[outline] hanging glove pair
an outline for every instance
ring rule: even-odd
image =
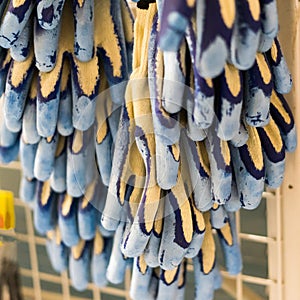
[[[5,103],[4,114],[8,128],[15,132],[20,131],[22,118],[26,102],[30,102],[31,98],[27,101],[30,88],[35,98],[37,131],[40,136],[47,137],[54,135],[57,126],[63,135],[69,134],[74,127],[80,130],[86,130],[94,123],[95,115],[96,97],[99,91],[100,76],[99,71],[99,63],[103,64],[106,76],[111,88],[112,100],[119,104],[123,101],[124,85],[129,73],[128,63],[132,45],[132,19],[127,4],[122,0],[112,1],[108,0],[101,4],[94,4],[86,1],[81,9],[86,13],[75,13],[75,25],[79,24],[74,32],[72,8],[68,0],[62,10],[62,17],[55,28],[50,30],[39,28],[34,31],[35,54],[31,50],[23,62],[12,60],[5,89]],[[74,48],[74,33],[77,47],[83,49],[76,38],[82,39],[83,32],[77,28],[83,26],[81,22],[90,20],[86,12],[90,10],[99,17],[95,18],[94,33],[89,35],[94,41],[92,49],[93,56],[88,61],[81,61],[76,55]],[[110,35],[115,37],[114,43],[110,42]],[[35,21],[37,27],[39,23]],[[34,67],[35,63],[38,70]]]
[[[195,1],[173,1],[170,3],[167,1],[159,1],[162,7],[161,20],[161,28],[159,36],[160,45],[164,51],[177,51],[179,48],[189,23],[196,13],[197,41],[196,59],[195,63],[201,75],[205,77],[217,77],[223,70],[227,60],[231,61],[238,69],[244,70],[250,68],[254,61],[255,57],[257,51],[262,52],[269,50],[278,31],[278,21],[276,0],[272,1],[262,1],[256,0],[250,1],[235,1],[233,0],[226,4],[219,1],[193,0]]]

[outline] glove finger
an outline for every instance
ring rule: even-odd
[[[177,51],[179,48],[184,36],[186,28],[191,17],[193,13],[196,1],[174,1],[170,2],[164,2],[162,11],[160,19],[161,19],[161,27],[159,35],[159,45],[163,51]]]
[[[47,30],[51,30],[58,26],[59,22],[60,21],[63,9],[65,0],[39,0],[36,8],[37,12],[37,17],[39,24],[43,29]]]
[[[192,142],[189,138],[182,134],[182,138],[184,151],[185,155],[183,155],[183,170],[185,170],[190,174],[185,182],[190,182],[191,186],[190,189],[189,194],[193,193],[194,197],[195,205],[199,211],[205,211],[210,209],[212,205],[212,200],[210,172],[210,168],[208,154],[206,150],[204,142]]]
[[[23,175],[20,182],[19,195],[20,199],[25,202],[31,207],[34,205],[34,201],[36,196],[36,191],[37,181],[34,177],[34,179],[29,179],[24,176]]]
[[[58,198],[58,223],[61,234],[62,241],[69,247],[74,246],[78,244],[80,239],[78,229],[77,216],[78,202],[78,198],[74,198],[69,195],[65,193],[61,193]]]
[[[17,139],[18,139],[20,135],[19,132],[12,132],[7,128],[3,114],[4,96],[1,96],[0,101],[0,145],[3,147],[12,147],[15,143],[16,145]]]
[[[293,115],[286,101],[283,96],[283,95],[273,92],[271,98],[271,104],[270,109],[271,115],[274,120],[276,124],[280,129],[282,138],[284,142],[286,151],[291,152],[295,150],[297,143],[297,136],[294,121]]]
[[[73,8],[75,23],[75,32],[74,49],[74,53],[77,58],[81,61],[88,61],[93,57],[94,53],[94,0],[85,0],[84,2],[80,1],[73,2]]]
[[[158,287],[158,293],[156,298],[157,300],[168,299],[169,296],[171,298],[169,299],[174,299],[178,294],[178,284],[180,269],[183,266],[181,265],[174,268],[174,267],[170,270],[161,270],[159,282]]]
[[[130,8],[127,2],[128,1],[121,1],[121,10],[123,26],[125,40],[127,57],[128,74],[131,74],[132,70],[132,63],[133,45],[134,35],[133,37],[134,18]]]
[[[124,226],[127,225],[122,222],[121,224],[120,222],[115,233],[112,251],[106,273],[106,276],[109,281],[114,284],[118,284],[122,282],[123,282],[127,265],[127,262],[121,251],[120,247],[124,231]]]
[[[198,105],[197,100],[192,98],[193,97],[189,97],[186,99],[187,119],[186,131],[189,138],[194,141],[202,141],[206,138],[206,134],[205,129],[201,127],[203,123],[199,124],[198,121],[203,122],[199,120],[201,119],[196,120],[195,118],[195,114],[197,114],[196,109],[197,111],[196,105]],[[205,115],[203,115],[205,120],[207,120]],[[202,126],[206,127],[207,123]],[[197,97],[196,94],[195,97]]]
[[[272,45],[271,49],[268,51],[267,55],[268,61],[271,67],[275,90],[279,93],[281,94],[285,94],[290,92],[292,87],[292,81],[291,74],[289,70],[285,59],[281,50],[281,48],[279,42],[277,38],[275,38]]]
[[[37,74],[35,71],[32,81],[28,95],[24,111],[22,121],[22,134],[23,138],[26,143],[34,144],[39,142],[41,138],[39,134],[38,134],[36,122],[37,108]]]
[[[186,40],[188,45],[191,58],[191,62],[193,66],[194,80],[194,105],[193,110],[188,109],[188,117],[190,117],[192,111],[193,119],[194,123],[198,125],[202,129],[208,128],[212,123],[215,115],[214,110],[214,92],[212,80],[203,78],[199,73],[196,67],[196,46],[197,48],[196,40],[196,36],[195,31],[191,22],[187,28],[186,35]]]
[[[149,240],[145,250],[144,255],[145,261],[148,266],[152,268],[160,266],[159,265],[159,251],[164,223],[164,198],[163,198],[159,200],[159,205],[157,213],[155,219],[152,233]]]
[[[109,128],[114,142],[115,144],[118,129],[121,113],[121,106],[115,104],[110,101],[108,103],[107,101],[108,120]],[[111,100],[110,97],[109,100]]]
[[[262,150],[261,140],[260,139],[256,128],[248,126],[247,129],[249,136],[249,138],[246,144],[238,148],[236,148],[230,145],[231,154],[235,176],[236,183],[240,201],[243,208],[248,209],[255,209],[259,204],[261,200],[262,194],[264,190],[265,172],[265,168]]]
[[[214,266],[214,267],[210,273],[206,274],[202,272],[201,266],[197,260],[198,256],[193,259],[193,265],[196,270],[194,270],[195,284],[195,300],[202,300],[200,299],[213,300],[214,298],[214,291],[222,286],[221,285],[222,278],[216,266]]]
[[[214,93],[212,81],[209,79],[205,79],[201,77],[195,73],[195,89],[194,102],[193,117],[194,121],[200,128],[205,129],[211,126],[212,123],[215,116],[214,109]]]
[[[148,290],[151,281],[152,273],[152,269],[146,264],[143,254],[142,256],[136,257],[134,258],[133,263],[132,275],[131,279],[130,290],[130,296],[133,300],[144,299],[151,299]]]
[[[217,202],[219,204],[224,204],[230,198],[231,190],[232,171],[231,166],[231,157],[228,142],[221,140],[217,136],[214,132],[208,131],[208,138],[205,140],[205,144],[210,164],[210,168],[211,176],[210,174],[211,181],[211,185],[214,202]]]
[[[120,220],[125,200],[126,188],[129,177],[128,172],[130,149],[133,137],[132,137],[134,122],[133,110],[131,105],[127,106],[123,105],[122,109],[120,122],[116,140],[116,144],[113,156],[112,170],[110,179],[108,196],[102,216],[102,225],[109,230],[116,230]],[[141,165],[143,167],[143,161]]]
[[[187,252],[192,241],[193,235],[193,224],[191,207],[187,196],[185,192],[183,184],[179,178],[177,185],[170,191],[165,200],[165,210],[164,227],[162,235],[159,253],[161,267],[166,270],[170,270],[179,265]],[[174,226],[176,223],[176,229]]]
[[[55,271],[60,273],[66,270],[68,266],[69,252],[69,248],[65,246],[61,240],[59,229],[57,228],[58,229],[47,232],[46,249],[49,258],[52,266]]]
[[[238,238],[236,228],[236,221],[234,213],[228,213],[229,218],[229,222],[225,224],[221,229],[217,229],[218,236],[221,243],[222,250],[224,254],[225,260],[226,268],[230,275],[235,275],[239,274],[242,270],[242,262],[241,251],[238,242]]]
[[[93,251],[91,265],[91,272],[93,283],[98,287],[103,287],[107,285],[108,281],[106,277],[106,271],[108,264],[112,248],[112,239],[110,238],[107,239],[103,237],[99,231],[97,230],[95,235]]]
[[[69,261],[70,278],[73,287],[78,291],[82,291],[86,289],[89,282],[90,276],[90,266],[92,247],[92,242],[88,241],[80,240],[77,245],[73,246],[71,250]]]
[[[94,123],[95,118],[96,98],[98,94],[99,90],[100,75],[99,74],[99,59],[97,55],[94,55],[90,61],[86,62],[82,62],[74,58],[71,65],[71,73],[73,107],[72,112],[72,119],[74,128],[81,130],[86,130],[91,127]]]
[[[123,254],[129,257],[133,257],[141,255],[144,251],[152,233],[156,214],[158,209],[158,206],[160,198],[160,188],[156,185],[151,187],[147,187],[143,190],[142,195],[139,195],[141,200],[138,206],[137,211],[133,216],[135,216],[132,225],[128,234],[124,240],[122,246],[122,250]]]
[[[92,205],[93,200],[97,197],[98,192],[97,187],[97,182],[96,180],[89,184],[88,186],[85,193],[81,198],[79,201],[78,206],[78,212],[77,216],[78,222],[78,228],[80,237],[85,240],[90,240],[94,238],[96,230],[96,208]]]
[[[30,17],[36,1],[30,0],[25,0],[20,3],[14,1],[10,1],[8,7],[1,24],[0,31],[0,46],[4,48],[11,48],[18,39],[27,23]]]
[[[60,84],[60,96],[58,112],[57,123],[57,129],[59,133],[63,136],[67,136],[71,135],[74,129],[72,122],[72,90],[71,86],[70,67],[69,61],[65,59],[63,67]]]
[[[153,121],[154,131],[156,136],[161,136],[162,139],[166,139],[165,143],[170,145],[175,143],[179,141],[180,132],[178,116],[177,114],[170,115],[164,110],[162,102],[162,89],[164,70],[163,53],[158,49],[157,38],[157,23],[153,23],[149,41],[148,66],[149,79],[140,79],[143,85],[145,80],[148,80],[149,87],[149,91]]]
[[[201,248],[203,241],[205,233],[205,224],[203,216],[201,212],[195,207],[193,198],[191,198],[190,201],[191,206],[192,210],[193,228],[194,233],[193,234],[193,238],[190,244],[187,252],[185,256],[187,258],[192,258],[196,256],[199,252]]]
[[[216,272],[218,272],[215,266],[215,244],[214,239],[212,234],[212,230],[210,222],[210,212],[205,212],[204,217],[206,226],[206,230],[203,242],[202,247],[197,256],[193,258],[194,271],[195,281],[195,299],[203,299],[212,300],[213,298],[215,286]]]
[[[210,220],[210,212],[205,212],[203,215],[205,223],[205,233],[203,242],[202,247],[199,252],[197,257],[194,258],[199,262],[201,267],[200,267],[202,272],[207,275],[208,274],[212,271],[215,265],[215,244],[213,236],[211,223]]]
[[[168,112],[173,114],[178,112],[182,109],[183,105],[184,95],[186,87],[185,84],[185,75],[186,71],[185,62],[186,47],[184,44],[178,52],[164,52],[163,56],[164,66],[164,72],[162,92],[162,102],[164,109]]]
[[[284,143],[281,137],[279,128],[271,117],[269,124],[261,128],[256,128],[259,135],[264,152],[264,161],[266,168],[266,176],[265,181],[267,185],[273,188],[276,188],[280,186],[283,180],[284,173],[285,167],[285,150]]]
[[[242,73],[237,70],[233,65],[226,64],[223,73],[213,81],[216,95],[215,98],[215,111],[217,119],[217,129],[217,134],[220,139],[225,140],[230,140],[238,134],[240,126],[240,120],[242,107],[243,97],[243,86]]]
[[[237,187],[236,180],[233,175],[233,177],[231,187],[231,195],[230,199],[226,202],[224,206],[226,211],[229,212],[234,212],[238,211],[241,207],[242,203],[240,202],[240,198]],[[234,176],[234,173],[233,174]]]
[[[269,121],[269,115],[270,99],[273,88],[273,84],[272,77],[269,65],[264,54],[258,53],[256,56],[256,60],[253,66],[246,72],[245,81],[246,86],[245,97],[245,118],[247,123],[251,126],[257,127],[266,125]]]
[[[97,102],[96,117],[96,154],[99,171],[102,181],[106,186],[109,186],[112,166],[112,154],[113,140],[108,121],[108,113],[106,107],[108,100],[105,96],[103,100],[104,104],[99,101]]]
[[[20,131],[22,125],[21,121],[27,97],[30,86],[32,79],[34,68],[34,59],[32,51],[27,59],[22,62],[12,61],[11,64],[6,82],[5,93],[4,113],[6,124],[8,129],[14,132]]]
[[[273,40],[277,35],[279,27],[278,23],[277,2],[276,0],[260,0],[261,10],[261,15],[263,16],[261,19],[261,29],[260,42],[258,50],[261,52],[265,52],[269,50],[272,46]]]
[[[57,194],[51,189],[49,181],[42,182],[38,180],[37,185],[37,199],[34,206],[34,225],[36,230],[41,234],[45,234],[49,231],[54,229],[57,221]]]
[[[186,280],[187,268],[187,263],[185,259],[181,265],[179,270],[178,279],[177,293],[175,297],[176,300],[183,300],[185,295]]]
[[[223,227],[227,222],[228,224],[228,215],[223,205],[219,205],[215,203],[211,209],[210,211],[211,213],[211,224],[214,229],[219,229]]]
[[[10,49],[11,56],[14,60],[19,61],[23,61],[27,58],[30,53],[30,49],[32,46],[31,40],[32,36],[31,36],[33,24],[33,22],[32,18],[28,20],[28,21],[17,40],[15,42]]]
[[[230,140],[230,143],[235,147],[240,147],[246,144],[247,141],[249,137],[248,133],[242,121],[240,124],[238,133]]]
[[[60,42],[60,32],[63,27],[59,22],[58,26],[50,30],[46,30],[42,28],[36,19],[34,21],[34,52],[36,60],[36,67],[42,72],[48,72],[52,71],[60,58],[61,52],[59,48]]]
[[[197,2],[196,6],[197,8],[197,40],[196,61],[196,65],[200,74],[204,77],[212,78],[217,76],[223,71],[228,54],[236,12],[234,0],[224,3],[215,0],[213,1],[208,1],[202,0]]]
[[[34,166],[34,175],[37,179],[41,181],[45,181],[49,179],[54,167],[55,154],[56,152],[59,137],[57,133],[55,133],[55,135],[46,139],[47,138],[42,138],[38,144]]]
[[[20,161],[22,168],[22,172],[25,177],[29,179],[33,179],[35,177],[34,174],[34,167],[37,149],[38,148],[38,144],[29,144],[24,141],[23,136],[21,136],[20,141],[20,151],[19,156],[20,154]]]
[[[95,167],[94,154],[94,143],[92,142],[94,139],[94,133],[93,128],[88,129],[90,130],[84,131],[75,130],[73,134],[68,138],[67,165],[67,190],[68,194],[74,197],[78,197],[82,196],[85,192],[87,186],[94,178],[96,171]]]
[[[180,151],[178,143],[177,144],[169,145],[164,144],[162,140],[157,136],[155,140],[156,144],[156,166],[158,166],[156,172],[156,179],[159,186],[163,189],[167,190],[175,186],[177,179],[178,170],[179,166],[180,155]]]
[[[259,45],[261,29],[261,21],[260,0],[252,0],[250,1],[242,0],[240,1],[236,1],[236,6],[237,14],[233,31],[232,40],[231,38],[230,57],[231,63],[240,70],[246,70],[250,68],[253,64],[255,60],[256,53]]]
[[[11,64],[11,60],[10,51],[7,50],[0,47],[0,95],[3,96],[4,91],[5,93],[5,89],[7,78],[7,74],[8,76],[10,66]]]
[[[7,164],[17,159],[17,158],[19,151],[19,140],[18,138],[14,145],[10,146],[11,147],[6,147],[0,146],[0,163],[5,164]]]
[[[61,78],[63,61],[59,58],[53,70],[49,72],[39,72],[38,81],[37,107],[37,129],[40,135],[46,137],[53,135],[55,131],[57,126],[59,106],[60,100],[60,94]]]
[[[55,154],[55,159],[52,174],[51,172],[50,181],[51,187],[54,191],[58,193],[62,193],[66,191],[66,175],[67,153],[67,141],[65,137],[61,136],[59,136],[59,138],[57,148]]]
[[[95,5],[95,13],[98,17],[95,20],[95,42],[98,48],[98,51],[104,66],[105,73],[110,87],[111,96],[114,103],[119,104],[123,102],[126,83],[129,77],[126,48],[124,33],[124,29],[122,20],[120,0],[106,0],[99,4],[99,3]],[[105,29],[103,32],[103,27],[102,20],[106,20]],[[111,37],[114,37],[113,41]]]

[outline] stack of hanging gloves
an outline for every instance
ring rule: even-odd
[[[181,114],[170,115],[162,108],[161,80],[164,69],[162,53],[158,51],[156,45],[158,18],[155,4],[150,4],[148,10],[138,9],[135,24],[135,39],[133,61],[133,70],[126,91],[126,101],[122,109],[119,130],[117,134],[108,195],[102,216],[102,226],[108,230],[122,233],[121,252],[127,257],[134,257],[132,279],[131,298],[136,299],[142,296],[152,299],[164,299],[167,294],[182,299],[183,293],[178,294],[178,278],[173,282],[164,279],[180,273],[186,258],[193,258],[197,283],[199,279],[204,284],[197,284],[196,297],[212,298],[214,288],[220,287],[220,278],[215,262],[215,245],[212,229],[217,227],[226,259],[229,272],[235,274],[241,271],[241,258],[237,241],[234,214],[226,213],[222,206],[213,205],[210,190],[207,197],[200,200],[197,208],[189,172],[189,164],[193,159],[202,170],[205,178],[201,184],[206,185],[210,189],[209,166],[208,156],[203,141],[196,144],[187,137],[185,128],[180,124]],[[161,291],[153,298],[153,276],[159,266],[162,272],[160,278],[165,280],[160,287]],[[198,153],[196,146],[200,149]]]
[[[122,281],[128,264],[132,266],[131,298],[165,299],[171,295],[177,299],[183,299],[187,258],[192,258],[195,276],[195,299],[213,299],[213,290],[221,286],[221,280],[215,260],[215,245],[213,229],[217,230],[229,274],[238,274],[242,266],[236,230],[234,212],[240,208],[255,209],[259,204],[265,184],[275,188],[281,184],[284,168],[285,151],[293,151],[297,144],[293,116],[282,94],[287,93],[291,86],[291,79],[276,37],[278,25],[275,1],[233,1],[225,4],[219,1],[157,1],[158,13],[154,1],[140,0],[138,4],[134,43],[133,69],[123,102],[125,87],[131,68],[132,34],[130,14],[124,1],[107,1],[95,4],[91,1],[39,1],[35,7],[30,0],[21,4],[3,2],[1,11],[3,16],[0,28],[1,64],[0,76],[1,80],[0,158],[5,164],[17,156],[20,143],[20,156],[24,172],[20,195],[34,207],[35,227],[48,236],[47,247],[50,259],[55,269],[61,271],[69,267],[72,281],[75,287],[81,290],[87,286],[91,272],[93,282],[102,287],[108,281],[118,283]],[[118,130],[119,112],[115,107],[121,104],[121,116]],[[101,179],[94,178],[98,169]]]
[[[121,249],[125,257],[133,257],[139,269],[133,272],[133,282],[145,282],[140,289],[131,290],[132,299],[136,299],[151,292],[153,268],[159,267],[168,272],[177,272],[186,258],[193,258],[196,284],[196,299],[212,299],[214,289],[220,285],[219,276],[215,265],[214,242],[211,228],[217,229],[226,260],[226,268],[232,275],[241,271],[241,258],[236,235],[234,212],[241,208],[254,209],[259,205],[265,185],[275,188],[281,185],[284,171],[285,152],[295,150],[296,138],[293,116],[282,94],[290,92],[291,78],[276,37],[278,28],[275,2],[254,1],[224,4],[218,1],[164,2],[157,1],[158,15],[154,4],[140,0],[136,12],[133,69],[126,91],[126,102],[122,109],[119,131],[117,136],[108,195],[102,218],[102,225],[109,230],[123,230]],[[147,265],[147,269],[140,266],[140,261]]]
[[[108,184],[111,166],[111,149],[119,120],[118,106],[123,102],[126,83],[130,73],[133,42],[133,19],[126,2],[122,0],[112,1],[107,0],[94,4],[94,1],[38,1],[37,5],[25,0],[23,4],[3,1],[1,31],[1,44],[0,157],[1,162],[8,163],[16,158],[19,152],[23,172],[20,189],[20,197],[33,208],[35,226],[39,233],[48,235],[47,249],[54,269],[62,272],[69,264],[72,283],[79,290],[85,289],[89,279],[89,271],[91,267],[93,280],[100,287],[106,283],[106,267],[108,263],[112,246],[113,233],[107,232],[99,223],[101,216],[101,206],[106,196],[106,189],[99,178],[99,171],[104,184]]]

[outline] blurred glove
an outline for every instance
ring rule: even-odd
[[[28,94],[32,80],[34,71],[34,55],[32,50],[29,54],[25,61],[20,62],[13,60],[11,60],[6,82],[5,89],[4,115],[5,121],[7,126],[11,131],[16,132],[20,131],[22,126],[22,118]]]
[[[59,139],[59,135],[56,131],[55,135],[49,138],[42,138],[39,142],[37,148],[34,166],[34,177],[41,181],[45,181],[49,179],[53,170],[54,166],[55,156]]]
[[[218,236],[221,243],[222,250],[225,258],[225,263],[227,272],[231,275],[236,275],[242,271],[242,261],[241,250],[238,242],[238,238],[236,228],[236,221],[234,213],[228,213],[228,222],[221,228],[217,230]]]
[[[118,227],[115,233],[114,238],[112,250],[110,257],[109,263],[106,272],[106,276],[109,281],[114,284],[118,284],[122,282],[124,280],[125,276],[125,272],[127,267],[129,263],[129,259],[126,259],[123,255],[120,248],[121,243],[124,232],[124,228],[125,224],[121,222]]]
[[[41,234],[46,234],[47,232],[55,229],[57,222],[57,194],[51,189],[49,181],[42,182],[40,180],[37,184],[36,199],[34,205],[34,225],[37,231]]]
[[[98,230],[97,230],[95,234],[95,237],[93,241],[93,251],[91,264],[92,274],[92,278],[94,285],[95,283],[97,287],[102,287],[106,285],[107,285],[108,281],[106,277],[106,269],[107,269],[111,253],[112,247],[112,238],[104,238]]]
[[[193,258],[194,273],[195,281],[195,299],[214,299],[214,290],[220,287],[220,276],[218,270],[216,266],[215,255],[215,245],[214,238],[212,232],[212,227],[210,221],[210,212],[204,213],[205,227],[206,227],[205,234],[201,250],[199,251],[198,255]]]
[[[62,240],[68,247],[72,247],[78,244],[80,240],[78,229],[77,215],[78,207],[78,198],[72,198],[69,194],[63,193],[59,195],[58,202],[58,225],[60,229],[61,233]]]
[[[66,177],[66,185],[68,194],[74,197],[78,197],[82,196],[85,192],[87,187],[93,180],[96,175],[95,149],[94,140],[94,128],[92,127],[86,131],[75,130],[72,135],[68,136],[67,147],[67,154]]]
[[[52,172],[50,176],[50,184],[52,189],[58,193],[62,193],[66,191],[67,187],[66,186],[66,168],[67,162],[67,138],[60,136],[55,154],[54,163]]]
[[[60,232],[58,227],[56,227],[56,229],[47,232],[46,249],[49,258],[52,266],[55,271],[59,273],[65,271],[68,267],[69,252],[69,248],[61,241],[61,237]]]
[[[97,180],[95,180],[89,184],[86,190],[84,195],[79,199],[77,217],[79,235],[82,239],[86,240],[90,240],[94,238],[96,233],[97,223],[96,219],[97,217],[97,209],[93,204],[96,199],[101,192],[99,188]]]
[[[79,240],[78,244],[72,247],[70,252],[69,263],[70,277],[72,285],[77,291],[82,291],[86,289],[90,279],[91,260],[91,256],[93,243],[90,241]]]

